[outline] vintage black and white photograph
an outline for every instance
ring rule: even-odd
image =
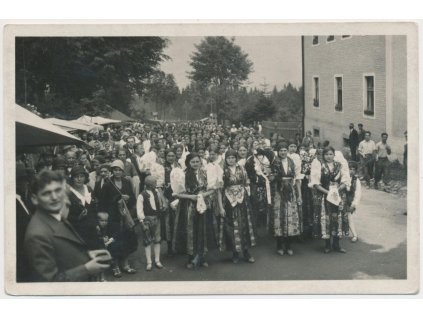
[[[314,284],[327,283],[321,290],[329,293],[346,292],[339,285],[367,283],[368,292],[416,292],[418,284],[418,191],[410,190],[410,186],[418,187],[417,98],[411,89],[416,89],[417,69],[410,67],[417,46],[413,27],[389,24],[384,28],[349,26],[346,22],[343,27],[329,24],[290,31],[254,33],[227,30],[206,33],[194,26],[143,30],[142,26],[127,33],[106,28],[90,33],[92,29],[66,32],[56,27],[9,29],[10,84],[4,91],[9,97],[5,106],[11,123],[5,154],[10,157],[8,199],[12,209],[6,210],[8,267],[6,271],[12,293],[37,294],[37,287],[50,289],[41,294],[66,294],[68,284],[72,294],[125,294],[125,283],[129,283],[128,294],[171,293],[195,293],[196,288],[184,290],[190,283],[207,283],[198,293],[232,293],[273,293],[266,286],[282,293],[295,290],[320,292]],[[150,292],[143,287],[147,283],[163,283]],[[412,148],[408,147],[408,136],[413,139]],[[220,288],[213,292],[213,283]],[[284,282],[291,286],[283,290]]]

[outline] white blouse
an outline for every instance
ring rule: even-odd
[[[223,170],[218,163],[208,163],[206,167],[207,177],[207,184],[208,182],[207,188],[210,189],[217,189],[222,187],[223,183]]]
[[[164,186],[165,178],[165,171],[164,166],[158,163],[153,163],[150,168],[151,177],[152,175],[157,181],[157,187],[162,187]]]
[[[173,193],[178,194],[184,192],[185,192],[185,174],[182,168],[173,168],[170,175],[170,180],[171,186]]]
[[[316,185],[321,185],[321,170],[322,168],[321,163],[317,158],[312,161],[311,166],[310,178],[309,187],[312,188]],[[346,170],[342,163],[339,164],[341,164],[341,168],[339,173],[340,175],[340,183],[344,184],[348,187],[350,187],[351,183],[351,179],[349,173],[348,166],[348,164]],[[348,171],[348,173],[345,172]],[[337,178],[338,180],[338,175]]]
[[[89,204],[91,203],[91,198],[92,200],[91,194],[88,190],[87,186],[85,184],[84,187],[84,195],[82,194],[72,187],[70,187],[70,189],[76,196],[81,202],[84,207],[86,203]]]
[[[301,180],[305,177],[304,176],[301,172],[302,161],[300,157],[297,153],[292,153],[294,154],[288,154],[288,157],[292,159],[294,163],[295,167],[295,180]],[[284,168],[285,170],[285,167]]]

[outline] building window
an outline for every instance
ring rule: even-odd
[[[317,76],[313,77],[313,106],[315,107],[319,107],[319,97],[320,93],[319,88],[319,77],[315,77]]]
[[[364,94],[365,100],[364,98],[365,103],[364,108],[364,114],[368,116],[374,116],[375,97],[374,92],[374,76],[372,75],[365,75],[364,78],[365,91]]]
[[[320,138],[320,129],[316,128],[313,128],[313,137]]]
[[[335,110],[338,111],[342,111],[343,109],[343,80],[342,76],[335,76]]]
[[[351,38],[351,35],[343,35],[342,34],[341,39],[346,39]]]
[[[327,36],[327,42],[333,42],[335,40],[335,36],[333,35],[329,35],[331,36]]]
[[[313,36],[312,41],[312,45],[318,45],[319,43],[319,36]]]

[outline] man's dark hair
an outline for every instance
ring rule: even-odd
[[[388,133],[384,132],[381,134],[381,137],[385,136],[388,137]]]
[[[371,136],[371,132],[369,131],[365,131],[364,135],[369,134],[369,136]]]
[[[32,194],[36,194],[35,195],[45,187],[52,182],[57,182],[62,183],[64,180],[64,176],[60,173],[57,171],[52,171],[47,169],[43,169],[35,176],[32,182],[31,186],[31,190]]]
[[[359,122],[358,127],[363,127],[363,125],[364,124],[360,123]]]

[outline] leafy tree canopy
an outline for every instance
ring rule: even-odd
[[[16,102],[20,104],[35,104],[41,113],[48,113],[62,118],[76,117],[82,114],[97,115],[105,111],[105,105],[109,105],[125,113],[129,113],[129,107],[134,93],[141,95],[145,94],[147,82],[150,76],[156,72],[160,62],[168,58],[163,52],[168,43],[166,39],[158,37],[17,37],[16,42]]]

